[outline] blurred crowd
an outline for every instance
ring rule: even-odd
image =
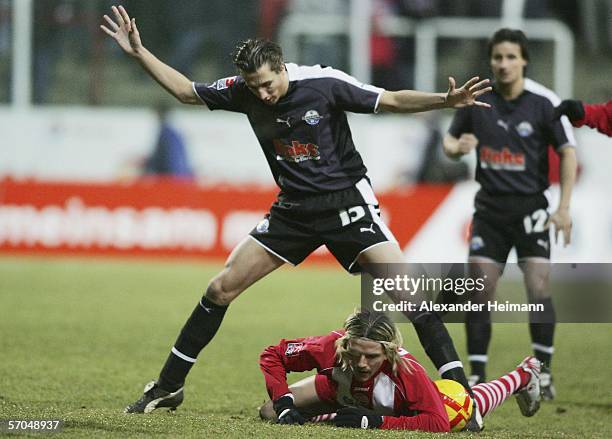
[[[283,20],[295,14],[315,14],[348,16],[351,0],[235,0],[231,3],[221,0],[122,0],[123,4],[137,20],[146,45],[163,59],[190,77],[195,74],[210,78],[232,74],[233,70],[229,54],[237,41],[254,35],[276,39]],[[33,101],[38,103],[125,104],[125,102],[114,102],[111,83],[113,64],[125,62],[98,29],[102,16],[116,0],[33,0]],[[371,62],[373,83],[391,89],[413,87],[414,43],[411,38],[393,38],[386,36],[381,26],[385,17],[406,17],[417,20],[437,16],[500,17],[503,0],[372,0]],[[610,57],[612,45],[612,2],[605,0],[525,0],[524,12],[525,18],[555,18],[564,21],[593,56]],[[348,45],[346,36],[321,36],[314,33],[301,41],[300,59],[295,61],[306,64],[320,63],[348,70]],[[0,82],[6,85],[0,93],[0,102],[8,102],[10,86],[11,36],[10,16],[14,0],[0,0]],[[481,54],[480,50],[466,51],[464,46],[462,52]],[[468,63],[474,64],[476,60],[468,59]]]

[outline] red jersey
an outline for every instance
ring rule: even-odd
[[[420,430],[430,432],[449,432],[450,428],[448,417],[437,389],[422,367],[411,354],[402,349],[400,354],[407,367],[398,367],[395,373],[388,361],[385,361],[377,373],[367,382],[360,382],[355,380],[350,370],[344,371],[337,360],[335,341],[344,334],[342,329],[323,336],[315,336],[290,340],[281,340],[279,344],[265,349],[260,358],[260,366],[265,378],[267,390],[273,401],[290,392],[286,378],[287,372],[298,372],[316,369],[318,373],[315,379],[316,392],[322,401],[334,403],[340,407],[349,406],[362,407],[372,410],[383,417],[382,429]]]
[[[585,114],[585,118],[573,122],[574,126],[579,127],[586,125],[597,130],[602,133],[612,137],[612,100],[610,100],[604,104],[583,104]]]

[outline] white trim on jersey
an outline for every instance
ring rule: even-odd
[[[380,373],[375,379],[373,384],[372,401],[372,405],[377,414],[388,415],[394,415],[395,390],[396,385],[390,377],[384,373]]]
[[[174,347],[172,347],[171,352],[176,356],[184,360],[185,361],[192,363],[195,363],[197,360],[184,354],[179,351]]]
[[[548,99],[554,107],[558,106],[561,102],[561,99],[551,90],[539,83],[528,78],[525,78],[524,83],[524,89],[537,95],[542,96]],[[560,145],[558,149],[564,148],[568,146],[576,146],[577,144],[573,131],[572,125],[571,124],[566,116],[562,116],[561,121],[565,134],[568,140],[568,144]]]
[[[252,239],[267,251],[285,262],[293,266],[297,265],[293,263],[287,259],[272,250],[254,237],[250,235],[247,236]]]
[[[355,188],[359,191],[365,203],[371,205],[379,205],[378,201],[369,183],[366,178],[363,178],[355,184]]]
[[[287,70],[289,81],[297,81],[307,79],[330,78],[334,78],[348,83],[359,88],[378,94],[378,96],[373,111],[378,113],[378,107],[381,96],[385,89],[368,84],[362,83],[355,78],[342,71],[329,67],[322,67],[321,65],[307,66],[299,65],[292,63],[285,63]]]
[[[196,89],[196,82],[193,82],[191,83],[194,93],[197,97],[202,103],[206,108],[209,108],[206,102],[199,94]]]

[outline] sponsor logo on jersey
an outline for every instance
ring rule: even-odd
[[[218,90],[221,90],[226,89],[236,82],[237,76],[234,76],[230,77],[219,79],[210,85],[209,84],[209,88],[214,88]]]
[[[304,343],[288,343],[287,346],[285,354],[287,356],[291,356],[296,355],[305,349]]]
[[[526,137],[530,136],[533,132],[534,130],[531,124],[527,121],[523,121],[517,125],[516,129],[518,133],[521,137]]]
[[[319,113],[315,110],[308,110],[302,118],[306,123],[313,126],[318,124],[322,118],[324,117],[319,115]]]
[[[269,220],[266,218],[263,219],[263,220],[258,223],[256,227],[256,231],[260,233],[267,233],[269,229]]]
[[[519,152],[513,153],[508,147],[504,147],[501,151],[485,146],[480,149],[480,167],[483,169],[504,170],[511,171],[524,171],[526,168],[525,159],[525,155]]]
[[[474,251],[476,251],[484,247],[485,246],[484,241],[481,236],[473,236],[470,242],[470,249]]]
[[[308,160],[320,160],[320,155],[319,148],[316,144],[310,143],[301,143],[296,140],[291,141],[291,145],[285,145],[280,139],[274,139],[273,142],[276,154],[277,154],[277,160],[281,161],[281,160],[299,163]]]

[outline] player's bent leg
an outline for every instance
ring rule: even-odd
[[[294,404],[304,418],[309,419],[321,415],[333,413],[337,410],[338,406],[322,400],[319,397],[315,386],[316,374],[305,378],[295,383],[289,387],[294,399]],[[273,422],[277,422],[277,415],[274,410],[273,403],[270,399],[260,407],[259,412],[261,419]]]
[[[271,272],[283,265],[285,262],[278,257],[269,252],[250,237],[246,237],[243,241],[236,246],[228,258],[222,271],[211,280],[206,293],[206,298],[217,305],[226,306],[247,288]]]
[[[125,409],[125,413],[148,413],[159,407],[175,408],[183,402],[183,386],[187,375],[195,363],[200,352],[215,336],[220,326],[230,302],[251,285],[275,269],[281,266],[284,262],[247,237],[233,251],[227,261],[223,270],[210,282],[205,296],[201,298],[183,327],[160,373],[158,381],[150,383],[146,386],[143,396]]]
[[[529,326],[534,354],[542,363],[542,369],[540,381],[543,400],[552,400],[556,396],[556,392],[551,373],[551,362],[554,351],[554,337],[556,318],[549,285],[550,263],[548,259],[537,257],[528,257],[521,259],[520,266],[524,274],[524,281],[530,303],[542,305],[543,311],[537,312],[531,312],[529,316],[530,322]]]

